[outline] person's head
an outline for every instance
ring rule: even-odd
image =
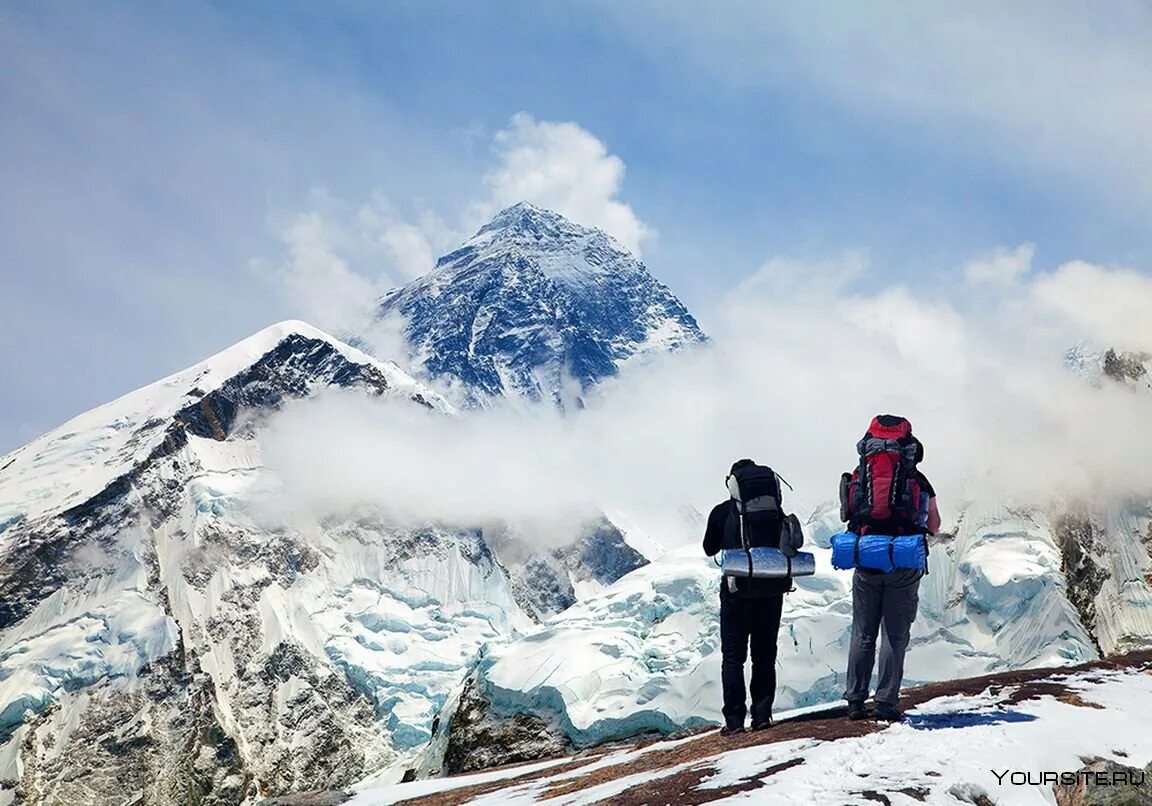
[[[913,437],[916,447],[915,463],[918,464],[922,462],[924,458],[924,447],[922,442],[917,437]]]

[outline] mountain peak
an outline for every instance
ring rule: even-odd
[[[496,251],[507,251],[512,248],[554,252],[566,252],[579,251],[591,245],[599,249],[631,256],[624,247],[602,230],[577,224],[560,213],[537,206],[525,200],[500,211],[459,248],[437,261],[437,268],[447,264],[459,263],[462,256]]]
[[[506,396],[554,400],[563,404],[569,389],[582,391],[617,372],[624,362],[638,356],[671,351],[707,340],[688,310],[638,259],[602,230],[581,226],[559,214],[523,201],[501,211],[468,241],[438,261],[434,271],[384,296],[379,307],[380,319],[398,314],[415,363],[427,376],[461,382],[471,403]]]
[[[569,221],[564,216],[554,211],[538,206],[527,201],[520,201],[498,212],[489,223],[483,229],[505,227],[520,222],[541,221],[545,222],[560,221]]]

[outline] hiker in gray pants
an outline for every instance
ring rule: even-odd
[[[875,698],[875,718],[898,721],[902,718],[897,706],[903,675],[904,660],[909,641],[911,626],[916,617],[918,605],[918,590],[922,572],[915,569],[897,569],[886,573],[858,567],[853,578],[853,619],[845,698],[849,701],[849,717],[857,719],[865,717],[864,704],[868,697],[875,658],[878,635],[883,627],[883,640],[880,653],[879,677]]]
[[[924,457],[924,447],[905,418],[884,413],[875,417],[856,447],[860,459],[856,471],[841,475],[840,489],[841,517],[851,533],[896,536],[936,534],[941,524],[934,488],[918,467]],[[904,719],[897,706],[912,623],[917,616],[919,582],[926,568],[899,568],[892,553],[885,569],[861,567],[857,542],[856,570],[853,577],[853,617],[845,696],[848,703],[848,718],[855,721],[867,717],[866,705],[875,661],[877,639],[883,632],[878,680],[873,717],[893,723]]]

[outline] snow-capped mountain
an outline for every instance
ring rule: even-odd
[[[1121,351],[1111,348],[1101,351],[1093,350],[1088,344],[1080,344],[1066,351],[1064,362],[1066,367],[1097,384],[1107,381],[1125,384],[1138,388],[1152,389],[1152,354],[1140,352]]]
[[[366,395],[385,418],[397,408],[434,417],[454,416],[451,405],[390,363],[382,363],[302,323],[289,322],[267,329],[200,364],[82,415],[0,460],[0,786],[0,803],[239,803],[297,790],[342,786],[398,763],[433,738],[443,705],[472,670],[486,643],[513,636],[575,601],[577,588],[593,592],[645,561],[607,520],[595,521],[575,544],[547,550],[530,536],[428,523],[397,522],[380,504],[345,513],[308,514],[282,506],[279,478],[263,463],[261,436],[279,410],[302,398],[328,394]]]
[[[560,215],[523,202],[505,209],[458,249],[441,258],[432,272],[384,296],[378,309],[381,319],[400,317],[416,369],[429,377],[462,385],[471,403],[502,395],[570,403],[592,384],[616,374],[624,362],[702,342],[706,339],[689,311],[632,255],[604,231],[579,226]]]

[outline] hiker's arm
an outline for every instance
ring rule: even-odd
[[[934,496],[929,499],[927,526],[928,533],[933,535],[938,532],[941,525],[941,518],[937,508],[936,497]]]
[[[723,534],[726,517],[726,509],[723,504],[714,508],[709,515],[703,541],[703,548],[706,556],[713,556],[721,550],[723,542]]]

